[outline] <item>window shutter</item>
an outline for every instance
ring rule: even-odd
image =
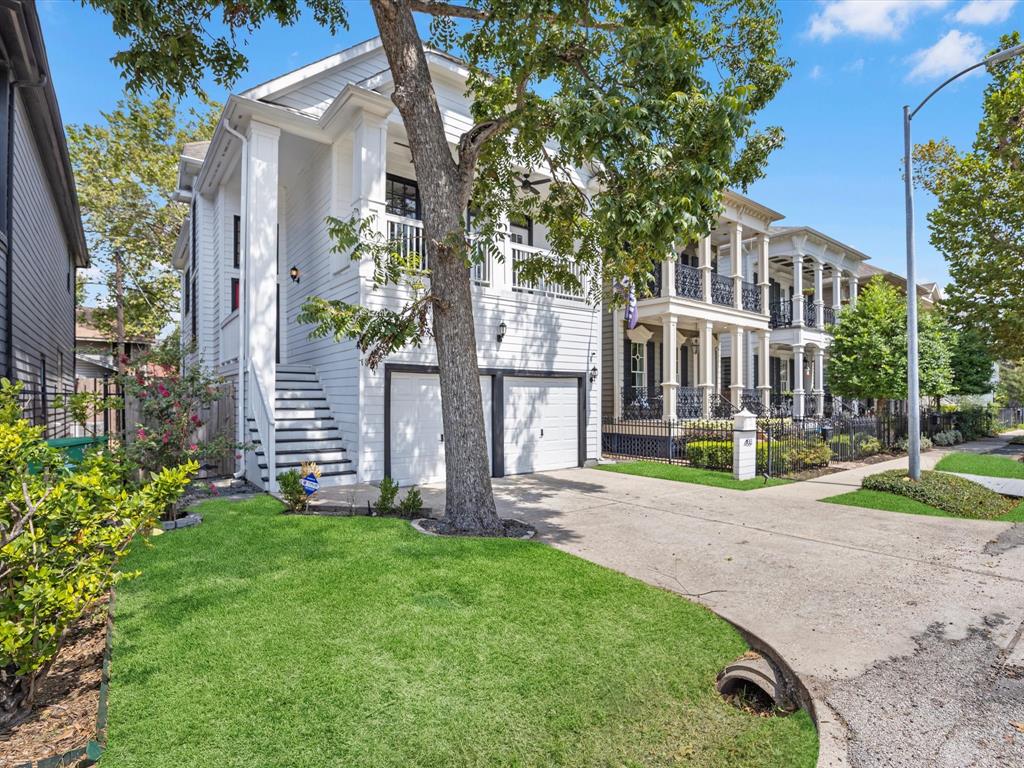
[[[681,363],[681,381],[678,383],[682,386],[689,386],[689,370],[690,356],[688,347],[684,346],[676,353],[680,355]]]
[[[624,337],[623,360],[623,375],[622,384],[624,392],[628,392],[631,382],[631,342],[627,335]]]
[[[191,227],[191,262],[193,270],[195,270],[197,263],[197,207],[194,200],[191,207],[190,223]]]
[[[241,219],[239,215],[235,215],[233,218],[233,267],[237,270],[240,266],[240,229]]]
[[[755,388],[760,385],[759,378],[759,355],[755,354],[753,357],[754,373],[753,379]]]
[[[647,356],[647,386],[653,388],[655,384],[655,362],[656,358],[655,345],[653,341],[648,341],[646,346]]]

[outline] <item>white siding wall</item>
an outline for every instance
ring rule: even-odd
[[[237,174],[219,188],[216,200],[217,215],[216,228],[213,245],[213,259],[217,265],[218,272],[216,302],[219,308],[219,323],[217,327],[219,342],[219,363],[237,376],[238,340],[238,311],[231,311],[231,279],[239,277],[239,270],[234,267],[234,216],[240,215],[240,181]]]
[[[14,152],[13,237],[14,258],[13,287],[13,335],[15,374],[21,380],[38,385],[43,355],[46,359],[47,381],[48,385],[73,386],[74,354],[74,275],[68,290],[68,275],[72,265],[56,202],[48,183],[19,93],[17,97],[13,147]]]
[[[331,102],[348,83],[358,82],[373,76],[387,69],[388,65],[385,53],[380,49],[370,54],[358,58],[336,69],[327,71],[308,79],[286,91],[272,97],[271,101],[317,118],[329,107]]]

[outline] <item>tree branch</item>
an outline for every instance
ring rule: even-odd
[[[437,16],[465,19],[475,21],[486,21],[492,18],[491,14],[486,11],[439,0],[407,0],[408,5],[412,11]],[[585,28],[609,30],[615,30],[621,28],[621,24],[590,19],[582,19],[577,22]],[[539,18],[552,23],[559,20],[559,14],[545,14]]]

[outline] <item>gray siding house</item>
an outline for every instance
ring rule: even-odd
[[[62,122],[49,70],[35,2],[13,0],[0,4],[0,375],[25,383],[26,391],[73,389],[75,371],[75,270],[88,266],[88,256]],[[41,418],[40,403],[26,400],[27,411],[36,419]]]

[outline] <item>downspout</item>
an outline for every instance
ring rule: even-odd
[[[239,236],[240,245],[238,317],[239,325],[239,337],[236,426],[236,442],[240,445],[246,443],[246,411],[245,407],[246,389],[244,385],[247,360],[246,354],[247,348],[246,276],[248,259],[248,222],[249,193],[248,186],[247,141],[245,136],[232,128],[226,119],[223,126],[229,134],[239,139],[241,146],[240,172],[241,178],[241,219]],[[236,464],[235,478],[241,478],[245,473],[244,449],[239,453],[242,457]]]
[[[5,362],[6,376],[11,382],[15,379],[14,356],[14,319],[13,306],[14,294],[13,290],[14,270],[14,220],[13,205],[14,183],[14,160],[16,91],[20,88],[35,88],[44,87],[49,81],[46,73],[41,73],[36,80],[16,80],[11,82],[8,92],[7,126],[6,131],[7,139],[6,156],[7,170],[5,182],[7,194],[6,198],[7,246],[5,258]],[[46,382],[41,384],[45,388]]]

